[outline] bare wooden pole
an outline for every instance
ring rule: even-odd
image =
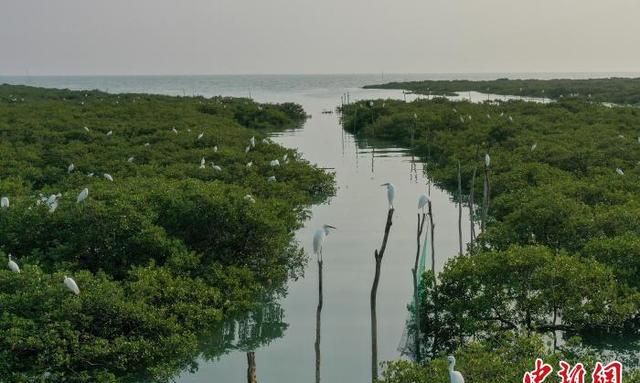
[[[414,302],[415,342],[415,355],[416,361],[421,361],[420,333],[421,329],[420,320],[420,305],[418,287],[418,267],[421,250],[421,239],[425,221],[426,214],[422,212],[422,218],[418,212],[417,217],[417,249],[414,263],[414,267],[412,270],[413,282]]]
[[[255,353],[256,352],[252,351],[247,353],[248,366],[247,371],[247,382],[250,383],[257,383],[256,368]]]
[[[459,242],[459,255],[462,256],[463,254],[462,225],[462,197],[461,174],[461,167],[459,159],[458,162],[457,172],[458,180],[458,220]]]
[[[473,218],[474,214],[474,199],[475,181],[477,168],[474,167],[471,181],[469,199],[469,209],[470,231],[470,243],[472,246],[475,239],[475,227]]]
[[[316,314],[316,337],[314,346],[316,359],[315,369],[316,383],[320,383],[320,367],[321,355],[320,351],[321,331],[321,313],[323,305],[323,274],[322,276],[323,263],[322,259],[318,259],[318,274],[319,278],[318,291],[318,302]]]
[[[383,258],[392,224],[392,220],[394,209],[390,208],[388,212],[383,239],[380,250],[374,250],[375,266],[375,274],[370,296],[371,314],[371,325],[372,347],[372,357],[371,361],[372,365],[372,382],[376,382],[378,375],[377,342],[377,323],[376,306],[377,290],[379,282],[381,269],[381,262]]]
[[[485,163],[484,170],[484,190],[482,218],[482,222],[481,224],[482,228],[482,232],[484,232],[486,227],[486,223],[488,214],[490,199],[490,189],[489,172],[489,168]]]

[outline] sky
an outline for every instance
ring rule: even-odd
[[[633,72],[640,72],[640,1],[634,0],[108,0],[0,0],[0,75],[77,75],[242,74],[401,73]]]

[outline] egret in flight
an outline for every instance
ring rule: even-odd
[[[395,186],[391,183],[385,183],[380,186],[386,186],[387,188],[387,195],[390,209],[393,209],[393,203],[395,196],[396,190]]]
[[[16,262],[12,260],[12,257],[10,253],[8,256],[8,268],[12,271],[16,273],[20,273],[20,269]]]
[[[67,277],[65,274],[64,279],[64,285],[72,292],[76,295],[80,295],[80,291],[77,284],[76,283],[73,278]]]
[[[10,202],[8,197],[5,196],[0,199],[0,207],[4,208],[8,208],[10,206]]]
[[[323,226],[315,231],[313,238],[313,250],[317,257],[322,261],[322,250],[323,244],[327,235],[329,235],[329,229],[336,229],[335,227],[330,225],[324,224]]]
[[[464,379],[462,375],[459,371],[455,371],[454,369],[455,363],[456,361],[454,356],[450,355],[449,357],[448,355],[448,368],[449,372],[450,380],[451,383],[464,383]]]
[[[430,200],[427,194],[421,194],[418,201],[418,209],[425,213],[425,208],[428,204]]]
[[[88,197],[89,192],[88,188],[84,188],[79,194],[77,198],[77,203],[81,203],[82,202]]]

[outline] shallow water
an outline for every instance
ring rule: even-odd
[[[322,110],[335,108],[347,91],[351,100],[378,98],[412,98],[399,91],[358,89],[362,85],[387,81],[447,78],[430,75],[404,75],[398,76],[302,76],[82,77],[0,77],[0,82],[6,82],[76,89],[100,89],[115,92],[144,92],[180,95],[201,94],[205,95],[250,96],[259,101],[272,102],[292,101],[301,104],[312,117],[302,128],[273,134],[272,139],[285,146],[298,149],[307,160],[336,172],[337,194],[329,203],[312,207],[312,217],[295,236],[310,255],[312,233],[324,223],[338,227],[326,240],[324,248],[324,307],[322,312],[321,375],[325,382],[370,382],[370,331],[369,296],[374,270],[373,250],[380,246],[387,212],[386,190],[379,184],[392,181],[397,187],[394,221],[382,268],[381,282],[378,291],[378,340],[380,361],[400,358],[398,349],[407,316],[406,307],[412,296],[411,270],[415,253],[416,208],[418,195],[426,191],[427,177],[422,163],[415,162],[408,150],[377,142],[374,147],[341,130],[337,114],[321,114]],[[305,277],[289,283],[289,295],[280,302],[284,311],[284,320],[289,326],[283,337],[255,351],[258,381],[275,383],[313,381],[315,374],[315,321],[317,298],[317,265],[312,258],[307,267]],[[431,192],[434,203],[436,263],[437,270],[458,250],[457,207],[448,193],[433,187]],[[213,362],[201,362],[196,373],[185,372],[175,379],[181,383],[222,382],[242,382],[246,380],[247,359],[245,352],[232,352]],[[483,102],[488,95],[472,92],[459,97]],[[465,241],[468,237],[468,216],[465,208],[463,212],[463,233]],[[500,75],[470,75],[466,78],[496,78]]]

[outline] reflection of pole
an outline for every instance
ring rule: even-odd
[[[370,296],[371,314],[371,325],[372,347],[372,357],[371,361],[372,375],[372,382],[375,383],[378,377],[377,340],[377,326],[376,303],[377,291],[381,269],[381,262],[385,252],[388,238],[392,223],[392,219],[394,211],[394,208],[389,208],[382,244],[379,251],[375,250],[374,254],[375,262],[375,274]]]
[[[321,324],[321,313],[323,305],[323,291],[322,287],[323,281],[322,271],[323,267],[323,262],[320,258],[318,261],[318,274],[319,278],[318,291],[318,302],[316,314],[316,333],[315,348],[316,362],[315,369],[316,379],[316,383],[320,383],[320,357],[321,359],[320,350]]]
[[[252,351],[247,353],[248,366],[247,371],[247,382],[250,383],[257,383],[256,370],[255,353],[256,352]]]
[[[420,322],[420,305],[418,289],[418,279],[419,277],[417,273],[421,247],[420,243],[425,221],[426,215],[423,211],[421,219],[419,212],[418,215],[417,242],[417,250],[413,269],[412,270],[413,281],[414,297],[414,302],[415,342],[415,361],[421,361],[420,342],[421,337],[420,336],[421,327]]]

